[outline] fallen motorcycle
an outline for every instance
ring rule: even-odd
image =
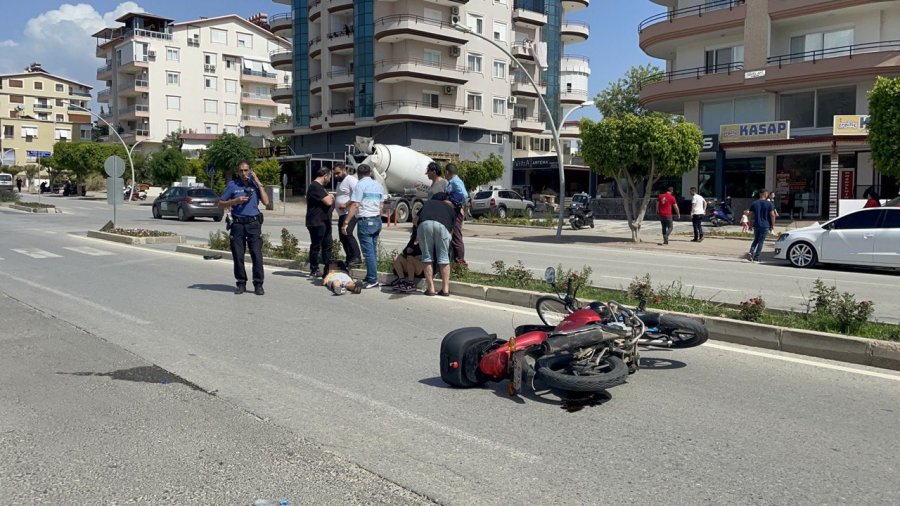
[[[625,382],[627,376],[639,369],[639,345],[684,347],[697,345],[706,340],[706,330],[700,325],[663,340],[658,333],[647,335],[647,325],[634,310],[613,301],[591,303],[567,313],[554,325],[524,325],[517,327],[514,337],[504,341],[478,327],[456,329],[444,337],[440,351],[440,370],[442,380],[451,386],[466,388],[478,386],[488,381],[509,380],[508,389],[511,396],[520,391],[523,373],[527,373],[560,392],[599,392]],[[575,279],[571,276],[567,282],[567,293],[573,301],[577,288]],[[547,268],[544,280],[555,286],[556,269]]]

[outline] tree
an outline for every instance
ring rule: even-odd
[[[281,165],[275,158],[270,158],[262,161],[258,162],[253,166],[253,170],[263,185],[276,185],[280,186],[281,171],[282,171]]]
[[[502,160],[493,153],[486,160],[464,161],[460,161],[457,165],[459,172],[458,174],[469,191],[473,190],[477,187],[499,179],[503,176],[504,170],[504,166]]]
[[[663,114],[653,112],[646,109],[640,104],[639,93],[642,85],[662,79],[662,72],[657,66],[649,65],[631,67],[623,77],[612,83],[597,95],[594,100],[596,106],[604,118],[613,117],[619,117],[629,113],[639,116],[645,116],[653,114]]]
[[[596,123],[584,118],[581,124],[582,150],[585,161],[595,172],[616,179],[623,197],[625,212],[634,242],[640,242],[640,230],[651,196],[648,190],[661,176],[675,176],[697,167],[702,141],[702,132],[698,126],[685,122],[681,116],[673,119],[656,113],[643,117],[629,113],[622,116],[610,116]]]
[[[216,173],[216,179],[229,178],[236,172],[238,163],[245,160],[252,162],[256,156],[256,151],[249,142],[233,134],[228,133],[224,133],[211,142],[203,155],[205,162],[214,166]]]
[[[875,167],[880,173],[895,177],[900,177],[900,120],[900,78],[892,78],[878,77],[872,89],[869,93],[869,108],[870,116],[868,141],[871,147],[873,161]]]
[[[61,141],[54,144],[52,156],[44,160],[42,164],[53,167],[58,170],[66,170],[72,172],[77,178],[79,183],[83,182],[84,178],[93,173],[101,173],[103,169],[105,160],[112,155],[117,155],[127,162],[127,156],[122,145],[114,144],[105,144],[90,142],[69,142]]]
[[[187,162],[185,157],[181,150],[177,148],[167,148],[153,155],[150,161],[150,171],[152,180],[155,185],[168,186],[174,181],[180,180],[181,176],[185,173]]]

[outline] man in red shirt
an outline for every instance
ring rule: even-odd
[[[680,211],[678,207],[677,202],[673,195],[674,187],[668,187],[666,192],[659,195],[657,199],[656,210],[662,226],[663,244],[668,244],[668,238],[673,229],[673,211],[680,220]]]

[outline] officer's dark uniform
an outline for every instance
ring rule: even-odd
[[[260,190],[254,183],[252,178],[248,179],[246,186],[239,177],[228,184],[220,200],[225,201],[248,195],[249,199],[246,203],[234,205],[232,209],[233,224],[230,231],[231,245],[234,267],[234,274],[237,284],[236,293],[243,293],[246,287],[247,277],[244,262],[246,246],[249,245],[252,264],[253,283],[256,293],[261,295],[264,277],[262,253],[261,222],[261,214],[258,208]]]

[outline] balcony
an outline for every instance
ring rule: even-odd
[[[522,60],[533,60],[534,58],[532,51],[532,47],[531,43],[521,42],[516,42],[512,44],[511,50],[511,54],[516,58]]]
[[[375,78],[378,82],[393,83],[404,81],[409,81],[439,85],[460,85],[468,83],[467,68],[463,66],[441,64],[425,60],[413,58],[402,58],[398,59],[378,60],[375,64]]]
[[[561,39],[563,43],[568,44],[584,42],[590,37],[590,26],[588,23],[579,21],[564,21],[561,26]]]
[[[459,125],[466,123],[466,109],[460,106],[439,104],[435,106],[429,103],[407,100],[389,100],[375,103],[374,107],[375,111],[374,115],[376,122],[403,120],[414,120],[432,123],[453,124]]]
[[[138,118],[145,118],[149,117],[149,105],[137,104],[131,106],[118,109],[118,115],[120,120],[128,120]]]
[[[112,63],[98,67],[97,72],[97,80],[102,81],[107,81],[112,79]]]
[[[329,13],[333,13],[345,10],[353,10],[353,0],[328,0],[327,5],[327,9]]]
[[[513,7],[512,18],[515,24],[531,28],[536,26],[539,27],[546,25],[548,19],[544,11],[543,3],[530,0],[515,0]]]
[[[274,117],[263,116],[257,115],[242,115],[242,121],[246,127],[267,128],[271,126],[272,121]]]
[[[639,25],[639,44],[641,49],[651,56],[663,58],[674,49],[674,43],[686,38],[706,34],[729,34],[743,31],[746,14],[745,0],[718,0],[708,3],[672,10],[646,18]]]
[[[731,92],[743,89],[744,85],[743,62],[734,62],[722,65],[684,69],[658,74],[640,84],[640,101],[643,106],[664,112],[683,113],[683,102],[689,97],[703,97],[720,93]],[[765,84],[764,80],[759,84]]]
[[[119,95],[124,97],[137,96],[143,93],[149,93],[149,81],[137,79],[136,80],[123,83],[118,86],[117,90]]]
[[[329,80],[328,87],[332,90],[347,88],[352,88],[354,85],[354,74],[352,70],[348,69],[340,69],[342,70],[331,71],[327,73]]]
[[[317,95],[321,93],[322,89],[322,81],[321,83],[322,75],[320,74],[316,74],[309,77],[310,85],[310,95]]]
[[[274,107],[277,105],[273,99],[271,94],[243,92],[241,95],[241,103],[248,105],[260,105],[270,107]]]
[[[89,99],[91,98],[91,93],[88,91],[81,91],[73,89],[69,91],[69,96],[74,97],[83,97]]]
[[[129,61],[123,62],[118,66],[118,71],[124,73],[140,73],[146,71],[149,67],[149,56],[140,56],[140,55]]]
[[[589,0],[562,0],[563,11],[567,13],[587,8],[589,5]]]
[[[251,82],[267,84],[276,84],[277,78],[276,74],[272,72],[248,69],[247,67],[242,70],[241,81],[244,82]]]
[[[33,106],[34,111],[35,110],[52,110],[53,106],[53,105],[49,103],[45,103],[35,102]]]
[[[770,18],[774,21],[784,19],[817,14],[825,14],[833,12],[837,8],[845,9],[845,8],[861,6],[870,6],[877,10],[889,8],[886,4],[897,3],[890,0],[841,0],[836,7],[834,0],[781,0],[777,2],[769,2],[769,12]],[[881,3],[883,6],[872,5]]]
[[[538,91],[536,91],[533,85],[524,77],[515,77],[511,84],[511,94],[514,96],[522,96],[536,98],[538,97],[538,92],[541,95],[546,95],[547,91],[545,82],[534,80],[538,86]]]
[[[511,129],[515,132],[543,133],[546,128],[542,119],[537,116],[530,116],[514,115],[511,124]]]
[[[796,53],[773,56],[767,59],[768,66],[764,78],[751,80],[755,83],[761,81],[765,84],[766,88],[788,86],[795,84],[812,82],[822,85],[826,83],[868,77],[895,75],[900,74],[900,40],[867,43]]]
[[[324,122],[324,117],[322,111],[311,112],[309,117],[310,119],[310,130],[318,130],[323,128]]]
[[[560,102],[565,105],[578,105],[583,103],[588,100],[588,91],[586,90],[574,89],[563,87],[560,92]]]
[[[564,54],[561,60],[560,71],[563,72],[577,72],[591,74],[589,57],[585,56],[570,54]]]
[[[293,51],[288,49],[276,49],[269,53],[271,64],[275,69],[285,71],[291,71],[293,68]]]
[[[564,139],[581,139],[580,121],[567,121],[560,130],[560,137]]]
[[[348,107],[346,108],[334,108],[329,110],[326,119],[330,127],[350,126],[355,124],[354,107]]]
[[[272,124],[271,129],[273,136],[288,136],[294,134],[294,127],[292,121],[285,123],[276,123]]]
[[[149,129],[137,129],[133,130],[129,130],[121,132],[120,135],[122,139],[125,143],[135,143],[138,141],[143,141],[149,139],[150,136]]]
[[[321,45],[321,39],[320,35],[310,39],[308,44],[309,56],[313,59],[317,59],[321,57],[322,48]]]
[[[438,20],[410,14],[399,14],[380,18],[374,21],[374,38],[380,42],[391,43],[409,40],[413,40],[442,45],[464,45],[468,39],[463,33],[456,30],[449,21]]]
[[[455,6],[466,5],[468,2],[468,0],[425,0],[426,2],[439,5],[446,6]]]
[[[111,93],[110,87],[102,90],[98,91],[97,97],[97,101],[100,103],[108,103],[110,99]]]
[[[274,89],[271,97],[274,102],[282,104],[292,104],[293,98],[293,85],[289,84],[283,84],[279,85]]]
[[[293,17],[291,12],[275,14],[268,18],[271,30],[274,34],[284,37],[290,38],[293,28]]]
[[[353,27],[345,24],[345,30],[333,32],[327,34],[327,45],[331,53],[336,54],[352,53],[354,42],[353,31]]]
[[[308,18],[310,22],[315,21],[320,18],[322,13],[321,4],[321,0],[309,0],[307,5],[308,13]]]

